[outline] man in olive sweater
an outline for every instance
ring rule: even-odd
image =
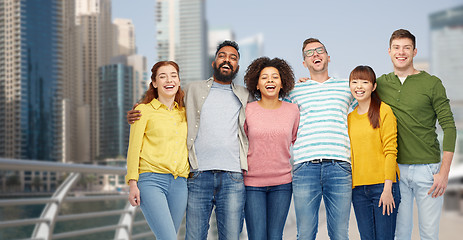
[[[438,239],[439,224],[443,201],[443,195],[447,187],[449,170],[454,153],[456,137],[456,129],[454,119],[444,87],[440,79],[425,72],[416,70],[413,65],[413,59],[417,53],[415,42],[415,36],[408,31],[400,28],[394,32],[390,39],[388,51],[394,67],[394,72],[383,75],[377,79],[377,91],[381,99],[391,107],[397,119],[398,143],[398,154],[397,159],[400,170],[400,184],[401,201],[398,211],[396,234],[396,239],[411,239],[413,220],[413,200],[415,197],[418,207],[420,235],[422,239]],[[442,162],[441,154],[436,132],[436,119],[444,131]]]

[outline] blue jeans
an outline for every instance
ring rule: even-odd
[[[307,162],[296,164],[293,169],[293,194],[297,224],[298,240],[315,239],[318,229],[318,215],[322,196],[324,201],[326,210],[328,234],[331,240],[348,239],[348,230],[351,206],[352,188],[352,182],[351,165],[347,162],[333,162],[312,163]]]
[[[395,207],[389,216],[386,212],[383,216],[383,206],[378,207],[382,192],[384,187],[384,183],[379,184],[356,186],[352,191],[352,201],[357,221],[359,232],[362,240],[370,239],[373,240],[393,240],[395,233],[397,212],[400,202],[400,198],[399,183],[392,183],[392,194],[394,199]]]
[[[396,239],[400,240],[405,239],[411,239],[411,237],[413,226],[413,199],[415,198],[417,204],[420,236],[422,240],[434,239],[438,239],[439,229],[439,225],[443,202],[443,196],[433,198],[427,194],[433,184],[433,175],[439,172],[440,168],[440,163],[436,163],[434,164],[415,164],[411,165],[405,164],[399,164],[400,174],[400,179],[399,184],[402,201],[398,210],[397,220]]]
[[[141,173],[137,184],[140,191],[140,207],[151,229],[155,233],[156,239],[163,240],[176,240],[179,227],[184,216],[187,203],[187,196],[188,192],[186,179],[182,177],[178,177],[174,179],[173,175],[148,172],[146,173]]]
[[[275,186],[263,187],[258,187],[246,186],[246,194],[245,215],[248,237],[251,240],[281,240],[283,236],[283,232],[290,205],[292,193],[292,183],[284,184]]]
[[[209,227],[209,222],[214,204],[216,209],[215,209],[219,239],[222,240],[238,240],[242,228],[244,211],[245,197],[245,188],[242,173],[222,171],[212,171],[194,172],[188,180],[188,198],[186,220],[186,240],[206,240]]]

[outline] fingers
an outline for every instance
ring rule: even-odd
[[[445,187],[438,188],[438,186],[434,191],[432,195],[433,198],[439,197],[443,195],[444,194],[446,189],[445,188]]]
[[[128,199],[130,204],[135,207],[136,206],[140,206],[140,195],[138,194],[133,195],[135,196],[129,195],[129,199]]]
[[[385,215],[387,205],[385,204],[383,204],[383,209],[382,214]]]
[[[432,193],[436,190],[437,186],[437,184],[435,181],[434,183],[430,189],[427,194],[428,194],[428,195]]]
[[[136,121],[140,119],[141,115],[140,111],[138,110],[131,110],[127,112],[127,120],[129,124],[133,124]]]
[[[435,182],[428,192],[428,194],[429,196],[432,192],[432,198],[440,197],[441,196],[445,193],[446,187],[447,186],[440,186],[436,183]]]

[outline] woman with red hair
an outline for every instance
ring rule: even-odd
[[[142,102],[136,108],[144,113],[139,120],[131,125],[127,161],[127,169],[126,182],[130,185],[129,201],[131,205],[140,207],[150,227],[157,239],[163,239],[176,240],[178,230],[185,212],[187,200],[187,179],[189,172],[188,154],[186,142],[187,134],[187,125],[183,98],[184,94],[180,87],[179,68],[175,62],[169,61],[160,61],[153,66],[150,86]]]

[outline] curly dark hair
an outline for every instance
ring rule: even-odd
[[[267,67],[272,67],[276,68],[279,72],[282,84],[282,86],[279,93],[279,97],[282,98],[286,97],[290,91],[294,88],[295,83],[295,79],[293,71],[290,65],[284,60],[279,58],[275,58],[271,59],[267,57],[261,57],[254,60],[248,67],[245,74],[244,79],[247,88],[252,95],[259,99],[261,98],[261,94],[257,87],[261,71]]]

